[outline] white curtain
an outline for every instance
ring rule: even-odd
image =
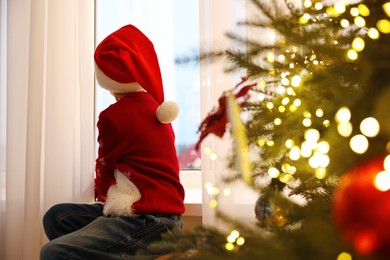
[[[94,0],[1,0],[2,18],[1,50],[2,58],[2,95],[6,94],[6,106],[1,106],[6,118],[6,129],[1,128],[1,136],[6,136],[5,163],[5,172],[0,172],[1,189],[5,192],[0,193],[1,225],[0,258],[8,260],[31,259],[39,259],[39,252],[46,239],[42,227],[42,216],[49,207],[58,202],[85,202],[89,203],[93,201],[94,149],[94,89],[93,66],[94,34]]]
[[[229,131],[227,131],[222,139],[216,137],[211,134],[202,144],[202,149],[206,148],[210,148],[213,154],[217,154],[217,159],[211,159],[209,154],[202,152],[202,179],[203,187],[211,185],[219,190],[219,194],[213,194],[213,189],[205,189],[202,198],[202,216],[203,224],[220,228],[222,230],[229,229],[228,226],[216,217],[216,210],[220,210],[231,217],[238,220],[251,221],[255,221],[254,206],[258,195],[248,187],[241,181],[234,182],[233,184],[225,184],[222,179],[230,174],[234,174],[231,169],[227,168],[229,157],[233,154],[232,145],[233,137],[229,135]],[[200,0],[200,41],[202,50],[223,50],[231,48],[237,48],[236,43],[226,36],[226,32],[233,32],[240,36],[245,37],[248,33],[247,29],[243,26],[237,26],[237,22],[245,20],[250,12],[255,9],[249,5],[251,1],[245,0]],[[232,89],[241,79],[245,72],[239,72],[232,74],[227,74],[224,69],[228,67],[226,60],[204,63],[200,70],[201,74],[202,119],[213,107],[218,105],[217,99],[222,95],[223,91]],[[213,199],[216,199],[218,204],[214,207]]]

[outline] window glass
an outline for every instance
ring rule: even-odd
[[[176,64],[175,59],[179,57],[188,57],[192,55],[198,55],[199,51],[199,0],[113,0],[109,1],[101,0],[96,0],[96,44],[100,43],[107,35],[126,24],[133,24],[146,34],[154,44],[159,60],[164,85],[165,99],[177,101],[181,110],[179,116],[173,123],[176,136],[176,147],[178,154],[180,166],[182,170],[200,169],[200,153],[194,151],[193,146],[198,137],[197,130],[200,123],[200,105],[199,64]],[[97,86],[96,91],[96,117],[104,109],[115,101],[109,92]]]

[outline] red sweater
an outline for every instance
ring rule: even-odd
[[[134,92],[127,95],[100,113],[97,125],[99,132],[98,140],[99,144],[98,157],[96,161],[96,189],[99,200],[105,201],[109,187],[116,182],[114,176],[114,168],[118,169],[136,185],[143,197],[132,205],[135,214],[149,214],[153,213],[170,214],[184,214],[184,190],[179,178],[179,166],[174,143],[175,137],[171,124],[163,124],[158,121],[155,114],[158,104],[147,92]]]

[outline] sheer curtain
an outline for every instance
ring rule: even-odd
[[[39,259],[39,251],[46,239],[42,229],[42,216],[51,205],[61,202],[93,202],[94,150],[94,80],[93,75],[94,23],[94,0],[16,0],[1,0],[1,51],[1,84],[1,95],[6,95],[6,100],[1,96],[1,114],[6,117],[6,129],[1,128],[1,136],[5,136],[5,165],[1,165],[2,170],[0,178],[2,191],[0,195],[1,223],[0,259]]]
[[[202,217],[203,224],[217,227],[223,230],[230,227],[216,217],[216,210],[218,209],[233,218],[248,221],[255,221],[254,206],[258,195],[254,192],[242,182],[238,181],[231,184],[224,183],[222,179],[230,174],[234,173],[227,167],[228,163],[227,159],[233,154],[232,146],[233,138],[227,131],[221,140],[211,134],[202,144],[202,149],[209,148],[217,156],[216,160],[209,156],[210,152],[207,154],[202,152],[202,182],[204,186],[217,188],[219,191],[218,195],[211,192],[203,192]],[[243,37],[249,34],[247,30],[244,26],[237,27],[237,22],[245,20],[251,10],[250,1],[246,0],[200,0],[200,41],[202,50],[224,50],[230,48],[237,48],[236,43],[231,41],[226,35],[226,32],[233,32]],[[225,60],[217,61],[203,63],[200,69],[201,79],[201,93],[202,101],[201,106],[203,119],[211,109],[218,104],[217,100],[222,95],[223,91],[232,89],[241,79],[241,77],[245,75],[244,71],[231,74],[227,74],[224,69],[226,69],[228,65]],[[215,207],[214,198],[217,202],[217,209]],[[213,192],[216,189],[206,189]]]

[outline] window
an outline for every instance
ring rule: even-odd
[[[175,58],[199,54],[199,0],[141,0],[118,0],[112,1],[96,0],[96,44],[100,43],[107,35],[126,24],[133,24],[146,34],[154,44],[159,60],[164,85],[165,99],[177,102],[180,108],[179,117],[172,123],[176,136],[176,146],[181,170],[200,170],[200,153],[194,151],[193,146],[198,137],[197,130],[200,123],[200,107],[199,64],[187,64],[181,65],[175,64]],[[96,88],[96,116],[114,101],[113,97],[105,90],[101,88]]]
[[[202,66],[189,64],[185,65],[178,65],[174,63],[175,58],[188,56],[198,53],[200,49],[207,50],[216,48],[225,49],[232,44],[225,36],[225,32],[233,30],[237,31],[236,22],[245,18],[247,10],[246,1],[226,0],[116,0],[109,1],[96,0],[96,43],[100,43],[103,38],[115,30],[126,24],[131,23],[141,29],[154,43],[159,60],[163,78],[166,100],[172,99],[178,102],[181,109],[180,117],[174,121],[173,125],[176,134],[177,148],[181,162],[181,180],[186,191],[185,203],[186,207],[185,215],[196,216],[202,216],[202,222],[213,225],[217,223],[214,209],[208,205],[214,199],[214,195],[202,191],[202,184],[210,183],[218,187],[221,183],[220,176],[226,172],[226,163],[223,158],[229,153],[228,138],[224,140],[210,138],[201,143],[219,157],[217,161],[206,155],[201,158],[202,164],[198,154],[192,154],[190,148],[197,140],[198,136],[197,132],[200,122],[214,106],[218,104],[218,99],[224,90],[229,89],[237,83],[242,75],[228,75],[223,71],[226,66],[223,61],[202,63]],[[238,200],[247,200],[248,196],[243,196],[239,187],[237,193],[225,198],[221,203],[226,210],[241,212],[242,210],[231,203],[233,201],[240,205],[247,203]],[[96,91],[96,115],[114,101],[110,94],[98,87]],[[183,153],[188,156],[189,164],[183,159]],[[241,33],[245,33],[245,28],[240,27]]]

